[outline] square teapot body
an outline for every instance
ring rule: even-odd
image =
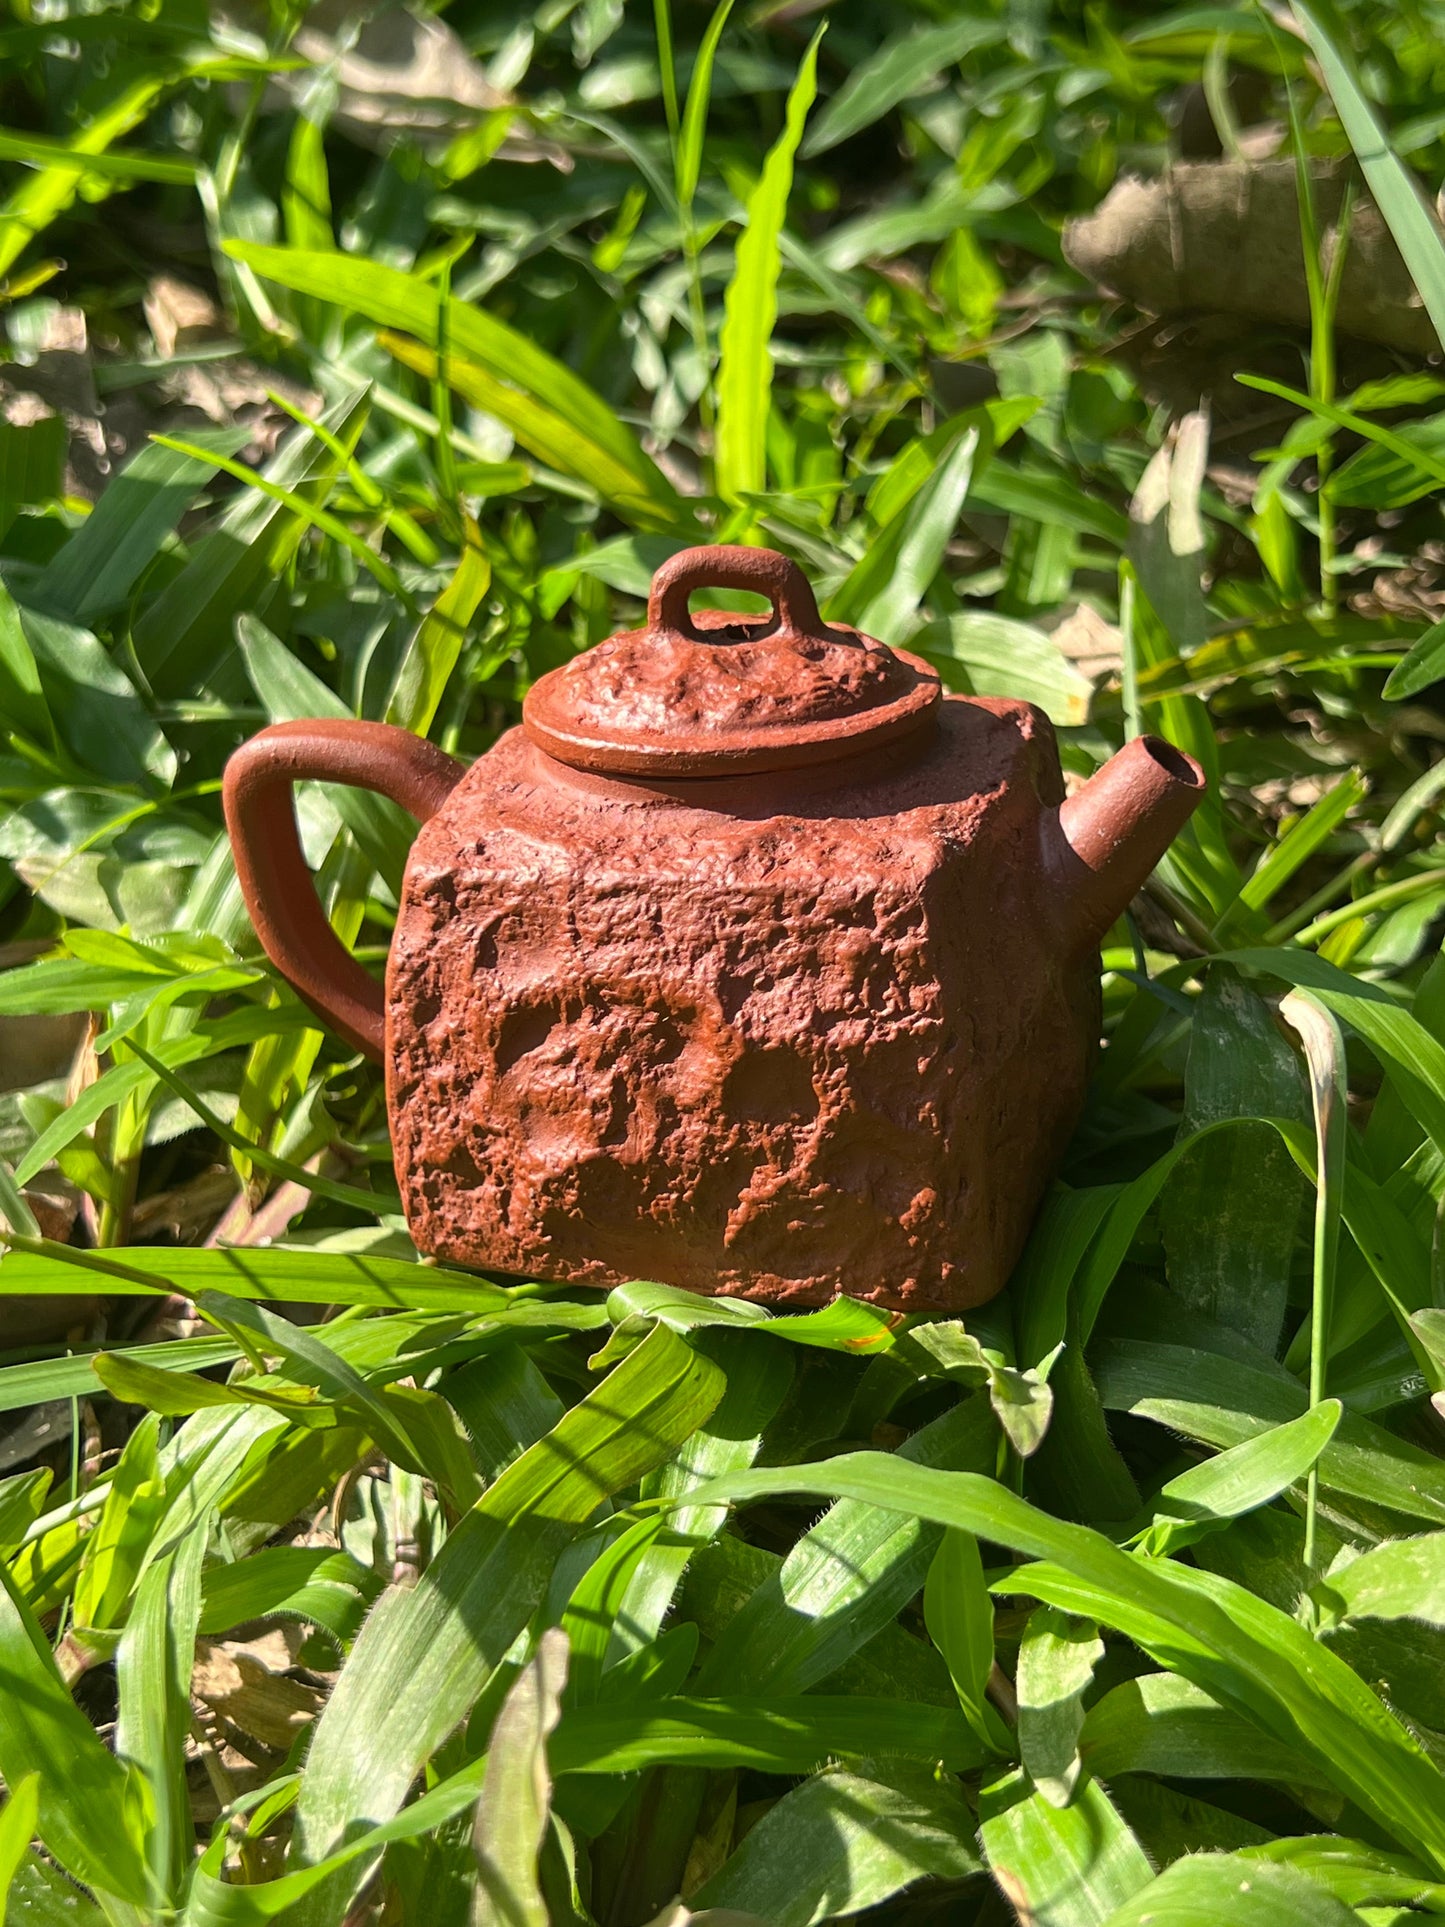
[[[608,1287],[637,1278],[780,1304],[817,1305],[842,1292],[902,1310],[959,1311],[1002,1288],[1081,1104],[1099,1029],[1096,946],[1201,798],[1203,773],[1166,742],[1135,738],[1066,802],[1050,725],[1026,703],[943,696],[928,662],[822,617],[802,572],[776,552],[721,546],[679,552],[654,575],[645,628],[616,635],[547,672],[526,692],[522,722],[468,770],[408,730],[368,721],[296,721],[266,728],[229,759],[223,796],[241,888],[267,954],[321,1019],[356,1049],[384,1062],[399,1182],[418,1249],[491,1272]],[[318,902],[296,831],[292,787],[313,779],[357,783],[392,798],[420,820],[383,989],[339,943]],[[768,617],[690,609],[692,594],[721,587],[766,595]]]
[[[1097,959],[1063,935],[1044,842],[1063,789],[1050,725],[1026,703],[948,699],[929,747],[813,782],[641,785],[567,772],[513,730],[474,766],[413,846],[386,982],[388,1100],[402,1194],[417,1247],[444,1259],[512,1275],[609,1287],[641,1276],[701,1292],[807,1307],[843,1292],[901,1310],[960,1310],[1001,1288],[1082,1102],[1098,1029]]]

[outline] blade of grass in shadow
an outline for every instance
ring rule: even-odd
[[[829,102],[804,146],[804,154],[810,158],[826,151],[876,122],[899,103],[924,90],[940,71],[957,63],[969,50],[1001,40],[1006,30],[1004,19],[971,10],[963,16],[915,29],[885,43],[852,73]]]
[[[184,696],[215,675],[218,663],[230,649],[235,615],[264,599],[303,540],[309,522],[279,501],[247,488],[227,509],[215,527],[196,544],[187,562],[142,612],[132,632],[136,657],[153,692],[159,697]],[[310,500],[328,495],[342,466],[331,447],[307,429],[285,437],[263,472],[267,482]],[[351,389],[327,409],[322,419],[330,435],[349,452],[359,440],[370,406],[365,386]]]
[[[1337,1271],[1345,1169],[1348,1096],[1343,1036],[1336,1018],[1309,991],[1295,990],[1282,1000],[1280,1014],[1300,1038],[1308,1068],[1317,1146],[1316,1204],[1313,1247],[1309,1393],[1311,1410],[1323,1402],[1335,1279]],[[1315,1465],[1308,1474],[1305,1547],[1305,1567],[1315,1571],[1319,1473]]]

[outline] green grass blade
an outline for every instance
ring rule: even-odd
[[[1140,1843],[1097,1781],[1085,1781],[1071,1803],[1062,1807],[1029,1790],[1025,1776],[1018,1775],[982,1793],[980,1836],[992,1875],[1023,1918],[1050,1922],[1052,1927],[1100,1927],[1117,1908],[1150,1883],[1153,1870]]]
[[[551,1785],[547,1742],[561,1715],[561,1696],[567,1680],[568,1644],[565,1632],[555,1626],[542,1634],[536,1653],[512,1685],[498,1715],[488,1748],[486,1777],[478,1799],[472,1840],[478,1863],[478,1889],[471,1916],[472,1927],[549,1927],[549,1912],[539,1879],[538,1862],[550,1821]]]
[[[1214,1927],[1227,1920],[1231,1927],[1359,1927],[1359,1916],[1315,1882],[1289,1867],[1273,1866],[1254,1857],[1208,1854],[1184,1858],[1144,1887],[1109,1917],[1104,1927],[1149,1927],[1150,1923],[1168,1923],[1168,1927]]]
[[[893,1315],[867,1302],[840,1296],[816,1311],[794,1314],[770,1314],[766,1307],[743,1299],[705,1298],[696,1293],[650,1282],[637,1282],[617,1287],[607,1298],[608,1315],[618,1326],[631,1317],[654,1318],[679,1332],[702,1328],[751,1329],[802,1347],[841,1351],[867,1357],[891,1348]]]
[[[1198,1140],[1181,1158],[1159,1200],[1159,1224],[1170,1288],[1191,1308],[1235,1330],[1271,1356],[1278,1346],[1287,1308],[1297,1236],[1305,1203],[1305,1186],[1288,1146],[1268,1124],[1243,1121],[1268,1116],[1306,1118],[1306,1108],[1298,1061],[1266,1000],[1227,965],[1214,965],[1193,1005],[1179,1142]],[[1205,1127],[1230,1118],[1242,1120],[1236,1129],[1207,1132]]]
[[[995,1632],[993,1599],[988,1591],[976,1539],[970,1533],[946,1529],[930,1566],[924,1590],[924,1622],[933,1644],[944,1659],[967,1722],[991,1752],[1012,1755],[1011,1737],[987,1699],[986,1691],[994,1663]]]
[[[400,1212],[400,1199],[396,1194],[368,1191],[342,1184],[294,1164],[241,1137],[209,1108],[184,1076],[146,1051],[134,1038],[129,1047],[158,1080],[170,1086],[213,1133],[263,1169],[330,1199],[366,1213]]]
[[[36,580],[29,596],[35,603],[69,621],[83,625],[120,607],[197,495],[217,472],[217,463],[149,442],[134,454],[103,493],[92,512]],[[192,431],[191,445],[225,456],[234,455],[250,439],[247,428]]]
[[[339,518],[301,493],[268,478],[265,474],[228,457],[213,454],[209,457],[217,468],[293,513],[303,524],[324,532],[332,541],[349,550],[364,569],[374,576],[382,589],[401,598],[405,595],[399,578],[392,566]],[[153,444],[196,460],[205,459],[208,451],[191,441],[165,434],[152,435]]]
[[[613,1373],[507,1470],[449,1537],[414,1589],[388,1594],[367,1623],[316,1728],[298,1812],[298,1843],[305,1860],[323,1860],[358,1822],[387,1819],[398,1810],[417,1771],[460,1719],[529,1619],[560,1551],[607,1498],[666,1458],[706,1417],[723,1393],[722,1374],[660,1326]],[[344,1913],[344,1894],[306,1916],[306,1927]]]
[[[426,736],[434,720],[472,622],[491,584],[492,570],[477,524],[468,516],[464,518],[462,554],[452,577],[423,620],[398,667],[384,719]]]
[[[1308,1068],[1316,1139],[1316,1203],[1312,1260],[1309,1395],[1312,1408],[1324,1400],[1337,1271],[1347,1145],[1348,1113],[1348,1081],[1343,1034],[1334,1015],[1309,991],[1294,991],[1281,1001],[1280,1014],[1300,1038]],[[1306,1518],[1305,1563],[1310,1570],[1315,1564],[1319,1469],[1310,1467]]]
[[[60,1865],[84,1883],[142,1905],[152,1892],[145,1859],[131,1832],[132,1781],[125,1768],[103,1744],[86,1715],[76,1706],[57,1669],[44,1634],[16,1591],[8,1567],[0,1564],[0,1774],[11,1789],[33,1774],[39,1775],[39,1836]]]
[[[321,1625],[342,1645],[354,1639],[366,1610],[381,1586],[379,1576],[345,1553],[321,1547],[279,1546],[266,1548],[238,1561],[209,1567],[203,1575],[199,1632],[211,1636],[225,1635],[253,1620],[280,1617]]]
[[[701,40],[689,84],[687,99],[677,137],[675,171],[676,190],[679,204],[685,211],[691,208],[699,180],[716,52],[733,5],[733,0],[719,0]],[[659,7],[665,6],[667,0],[658,0]]]
[[[365,1858],[376,1859],[388,1843],[413,1839],[440,1830],[474,1804],[486,1762],[478,1760],[419,1796],[404,1812],[381,1826],[365,1830],[324,1861],[268,1881],[236,1884],[221,1877],[231,1836],[218,1828],[193,1873],[189,1901],[181,1918],[181,1927],[261,1927],[273,1920],[299,1921],[319,1890]]]
[[[90,776],[128,788],[152,789],[156,780],[169,787],[178,767],[175,754],[153,719],[133,679],[91,631],[33,609],[22,609],[20,620],[35,661],[60,745]]]
[[[599,1301],[549,1304],[525,1287],[516,1295],[470,1273],[383,1256],[292,1248],[202,1249],[129,1247],[110,1290],[118,1295],[176,1292],[191,1298],[208,1289],[262,1302],[322,1304],[431,1312],[456,1311],[561,1329],[594,1330],[607,1327],[606,1307]],[[63,1258],[17,1250],[2,1261],[0,1285],[5,1294],[50,1295],[73,1293],[77,1288],[76,1269]]]
[[[1083,1700],[1105,1651],[1093,1624],[1041,1606],[1031,1614],[1020,1645],[1015,1682],[1018,1705],[1018,1738],[1023,1765],[1043,1801],[1054,1808],[1068,1807],[1075,1796],[1082,1764],[1077,1746],[1083,1721]]]
[[[707,1910],[755,1916],[770,1927],[812,1927],[812,1923],[876,1907],[926,1876],[957,1880],[979,1872],[981,1865],[971,1844],[975,1824],[955,1782],[899,1765],[884,1776],[868,1777],[840,1770],[817,1775],[779,1800],[750,1831],[728,1861],[691,1896],[688,1904],[706,1915]]]
[[[27,1537],[30,1528],[41,1512],[52,1482],[52,1473],[46,1468],[13,1475],[0,1481],[0,1555],[7,1556]]]
[[[6,718],[7,726],[39,748],[52,749],[56,740],[55,727],[46,698],[41,672],[14,599],[0,583],[0,711]]]
[[[720,337],[715,455],[716,487],[725,502],[738,503],[746,493],[760,493],[766,486],[765,438],[771,400],[773,365],[771,339],[777,312],[777,285],[780,268],[779,238],[784,224],[798,146],[816,90],[816,67],[821,28],[805,53],[788,98],[784,129],[769,153],[749,200],[725,300],[725,317]]]
[[[947,686],[968,694],[1017,698],[1037,704],[1056,725],[1077,727],[1087,722],[1094,689],[1043,630],[991,611],[965,611],[928,623],[908,639],[910,648],[935,662]]]
[[[725,1691],[738,1680],[778,1693],[800,1692],[823,1681],[890,1621],[924,1583],[942,1535],[903,1514],[845,1502],[835,1505],[811,1530],[800,1537],[777,1572],[735,1614],[699,1673],[699,1691]],[[998,1439],[987,1396],[979,1392],[916,1433],[899,1450],[897,1461],[980,1472],[993,1466]]]
[[[232,649],[235,615],[265,601],[305,535],[310,519],[292,512],[283,501],[247,489],[227,509],[216,527],[198,541],[186,565],[142,612],[133,629],[134,652],[153,691],[161,697],[189,695],[215,677],[217,666]],[[262,472],[267,484],[310,501],[327,497],[344,466],[330,444],[300,427],[281,444]],[[322,419],[333,441],[354,450],[369,413],[369,389],[352,387],[327,409]]]
[[[1445,1625],[1445,1533],[1438,1532],[1384,1543],[1350,1558],[1346,1564],[1332,1571],[1315,1586],[1316,1597],[1336,1616],[1346,1620],[1411,1618],[1436,1626]]]
[[[1417,695],[1445,677],[1445,619],[1431,625],[1412,645],[1388,677],[1382,693],[1387,700],[1398,701]]]
[[[1315,54],[1344,129],[1376,203],[1393,236],[1442,344],[1445,340],[1445,241],[1431,216],[1420,189],[1393,148],[1353,74],[1345,54],[1327,31],[1325,10],[1307,0],[1292,0],[1292,8]]]
[[[564,365],[514,329],[478,307],[452,298],[445,309],[449,378],[455,386],[458,366],[472,361],[486,378],[498,411],[529,447],[540,423],[556,436],[558,423],[572,430],[577,449],[594,458],[603,458],[629,478],[632,502],[639,508],[649,505],[664,522],[678,518],[677,495],[628,429],[595,391]],[[438,344],[438,296],[434,285],[419,276],[340,252],[304,251],[236,242],[226,250],[262,276],[362,316],[379,328],[404,331],[435,352]]]
[[[627,521],[643,528],[687,528],[689,512],[678,497],[666,502],[638,476],[635,462],[578,427],[547,399],[537,397],[450,345],[446,357],[446,384],[469,403],[504,422],[522,445],[548,466],[587,485]],[[441,366],[436,350],[383,328],[377,339],[397,362],[435,383]]]
[[[19,162],[35,169],[76,166],[83,175],[102,180],[159,182],[175,185],[191,185],[196,178],[196,163],[183,158],[169,158],[132,150],[98,150],[91,152],[81,146],[71,146],[35,133],[16,134],[0,130],[0,160]]]
[[[1225,1580],[1126,1553],[1095,1532],[1046,1515],[989,1478],[901,1463],[888,1455],[861,1453],[835,1458],[823,1466],[756,1470],[719,1481],[699,1497],[737,1502],[789,1493],[850,1498],[957,1527],[1052,1564],[1022,1568],[1006,1587],[1110,1625],[1287,1744],[1306,1745],[1330,1780],[1371,1814],[1388,1834],[1438,1867],[1445,1867],[1445,1779],[1414,1740],[1356,1675],[1286,1615]]]
[[[177,75],[164,66],[132,81],[107,107],[92,116],[66,144],[67,158],[51,158],[40,170],[23,180],[0,207],[0,275],[6,275],[30,244],[71,205],[88,173],[90,158],[105,153],[112,143],[140,122]]]
[[[1239,900],[1252,909],[1262,909],[1298,869],[1319,851],[1368,793],[1369,784],[1360,770],[1347,771],[1301,818],[1294,822],[1280,839],[1269,846],[1242,887]]]
[[[115,1659],[119,1706],[116,1731],[116,1754],[140,1772],[149,1789],[154,1814],[146,1834],[147,1854],[157,1892],[177,1894],[194,1855],[194,1830],[186,1771],[186,1746],[190,1729],[190,1688],[201,1602],[201,1571],[209,1522],[204,1515],[170,1552],[150,1565],[144,1577]]]
[[[37,1831],[39,1804],[40,1776],[38,1772],[28,1774],[12,1787],[0,1816],[0,1922],[21,1917],[19,1908],[11,1912],[11,1896],[16,1876],[27,1857],[31,1841]]]
[[[1145,1417],[1222,1451],[1297,1418],[1308,1409],[1308,1394],[1289,1373],[1254,1368],[1235,1359],[1197,1353],[1192,1347],[1121,1338],[1103,1341],[1091,1354],[1104,1407]],[[1445,1523],[1445,1462],[1360,1415],[1345,1412],[1317,1461],[1321,1484],[1344,1500],[1353,1500],[1434,1525]]]
[[[826,605],[828,620],[848,623],[885,642],[900,643],[908,640],[917,621],[919,609],[942,564],[971,486],[981,431],[972,427],[958,436],[941,456],[927,482],[898,509]]]
[[[1147,1673],[1113,1688],[1094,1703],[1085,1717],[1081,1746],[1088,1770],[1106,1782],[1128,1773],[1189,1780],[1239,1780],[1281,1783],[1321,1791],[1329,1784],[1318,1764],[1308,1754],[1269,1736],[1250,1720],[1225,1707],[1190,1681],[1170,1672]]]
[[[869,126],[901,102],[922,91],[943,70],[958,63],[967,53],[1002,39],[1006,28],[999,18],[972,13],[920,27],[885,42],[876,53],[855,68],[821,114],[802,151],[809,158],[825,152]]]
[[[713,1768],[742,1767],[770,1774],[808,1774],[831,1756],[895,1757],[925,1764],[937,1761],[949,1771],[967,1771],[982,1764],[986,1751],[961,1714],[952,1710],[857,1697],[810,1694],[797,1697],[668,1697],[646,1705],[607,1703],[567,1710],[548,1753],[555,1773],[602,1775],[633,1772],[664,1763]]]
[[[1328,1010],[1362,1037],[1390,1073],[1397,1092],[1439,1148],[1445,1151],[1445,1047],[1414,1017],[1378,987],[1351,976],[1325,959],[1292,947],[1273,950],[1244,950],[1232,954],[1231,961],[1314,993]]]
[[[1298,1418],[1234,1445],[1166,1482],[1155,1501],[1155,1525],[1146,1538],[1148,1549],[1159,1554],[1177,1551],[1204,1532],[1269,1502],[1307,1477],[1334,1436],[1344,1409],[1336,1398],[1318,1404]]]
[[[670,0],[654,0],[654,22],[664,106],[670,138],[676,145],[679,129],[679,104]]]
[[[325,128],[323,121],[305,110],[296,117],[288,150],[282,204],[287,244],[296,249],[326,250],[334,246],[332,205],[324,142]]]

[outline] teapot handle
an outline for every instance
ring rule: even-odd
[[[648,610],[648,628],[675,633],[698,643],[718,640],[694,624],[687,606],[692,593],[701,588],[729,588],[766,596],[773,605],[777,631],[786,635],[813,636],[826,633],[811,585],[797,564],[774,551],[745,545],[703,545],[679,552],[660,566],[652,578]]]
[[[431,743],[402,728],[376,722],[322,719],[279,723],[263,730],[233,753],[224,771],[223,804],[241,891],[264,951],[302,998],[341,1037],[379,1063],[384,1056],[384,994],[382,986],[343,948],[324,914],[300,845],[292,797],[295,782],[314,780],[359,786],[388,797],[423,823],[436,813],[464,772],[464,767]]]

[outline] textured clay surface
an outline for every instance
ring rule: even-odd
[[[949,698],[921,738],[812,773],[659,787],[563,770],[514,729],[474,766],[414,845],[387,980],[387,1076],[398,1168],[414,1239],[423,1251],[493,1272],[608,1286],[636,1278],[790,1305],[822,1304],[840,1291],[903,1310],[962,1310],[1003,1285],[1080,1107],[1097,1034],[1097,960],[1062,914],[1059,764],[1047,720],[1024,703]]]

